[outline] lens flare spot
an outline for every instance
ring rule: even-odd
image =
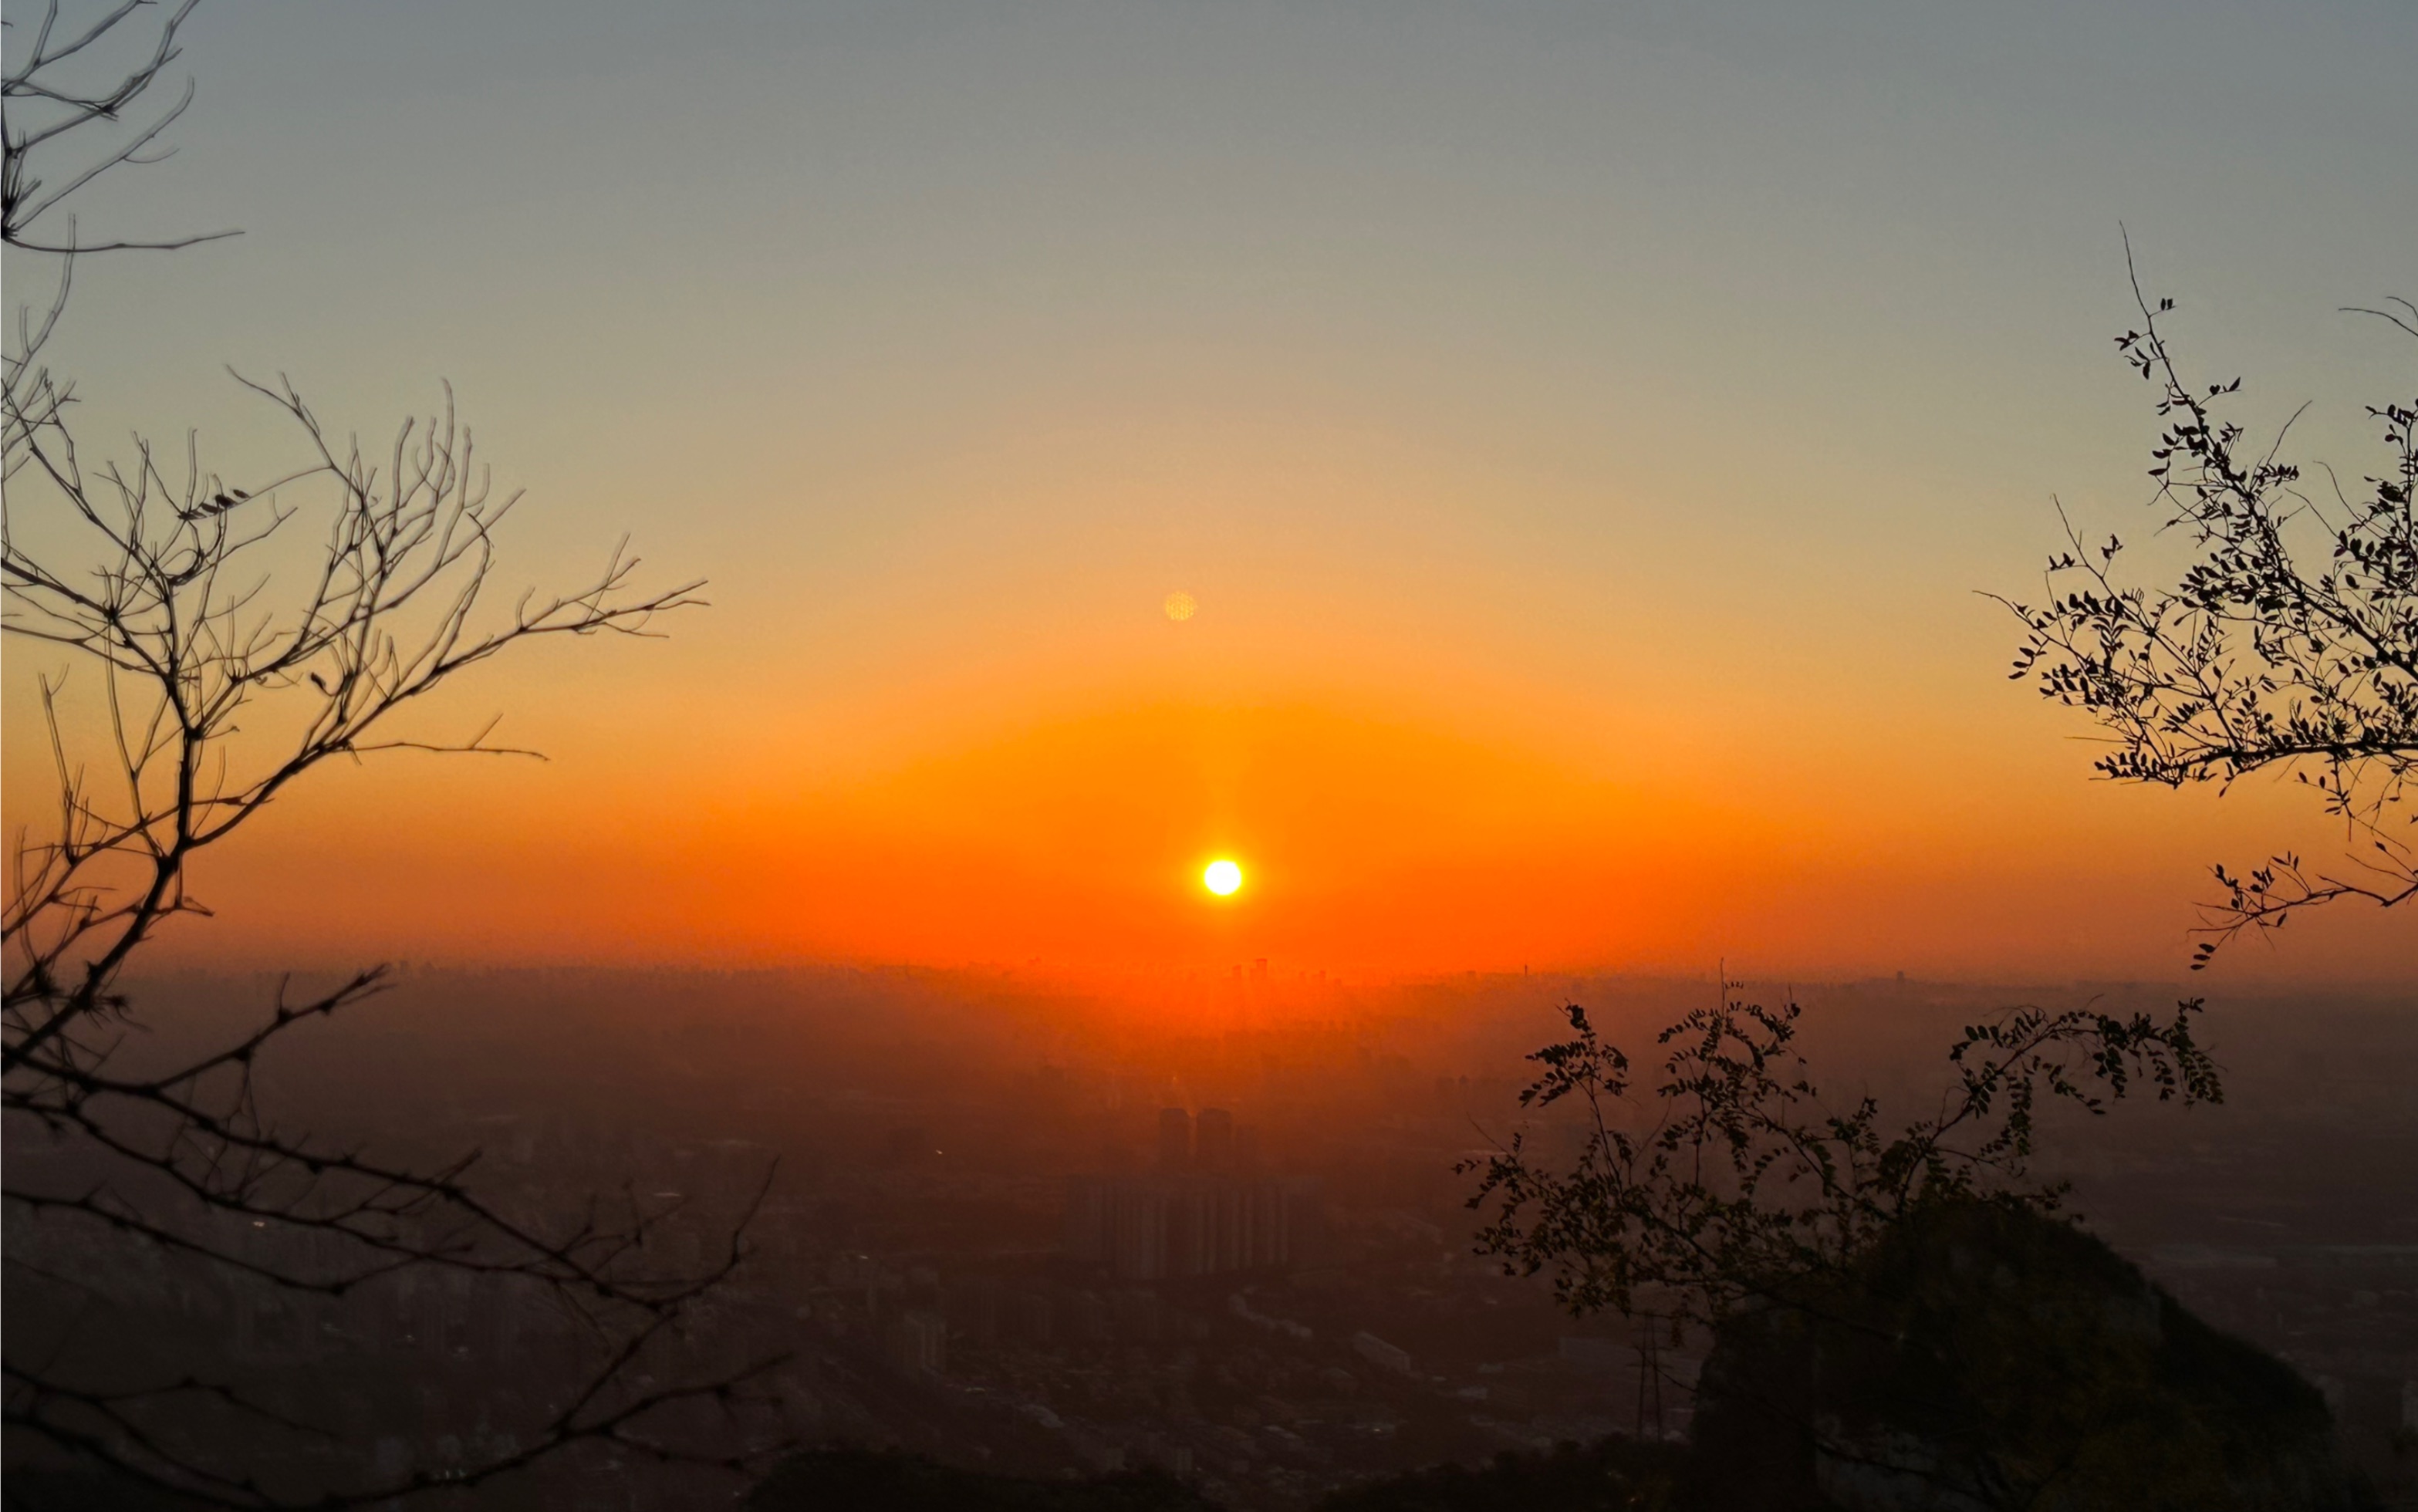
[[[1169,593],[1164,602],[1164,611],[1169,619],[1181,622],[1187,620],[1195,615],[1199,607],[1197,600],[1189,593],[1181,590]]]

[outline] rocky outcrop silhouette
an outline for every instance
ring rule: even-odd
[[[2209,1327],[2094,1236],[2014,1203],[1966,1202],[1913,1214],[1854,1266],[1725,1322],[1703,1375],[1695,1428],[1694,1500],[1704,1508],[1861,1512],[2350,1512],[2375,1504],[2339,1457],[2324,1399],[2280,1359]]]

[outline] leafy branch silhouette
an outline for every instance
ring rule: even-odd
[[[1998,597],[2027,628],[2010,677],[2032,680],[2043,696],[2089,714],[2111,747],[2093,765],[2105,778],[2176,787],[2211,782],[2221,789],[2256,771],[2290,773],[2345,830],[2339,862],[2319,865],[2286,850],[2251,868],[2213,867],[2218,895],[2205,904],[2190,965],[2197,970],[2243,931],[2275,929],[2309,909],[2356,897],[2390,909],[2418,897],[2418,863],[2400,805],[2418,763],[2418,398],[2366,407],[2385,448],[2384,466],[2349,492],[2328,467],[2322,496],[2283,453],[2290,420],[2262,448],[2223,412],[2243,380],[2201,383],[2185,375],[2165,333],[2175,301],[2147,297],[2133,279],[2141,323],[2115,339],[2119,353],[2155,390],[2163,431],[2151,456],[2161,529],[2181,533],[2194,554],[2172,588],[2148,588],[2118,577],[2120,538],[2088,543],[2060,509],[2068,544],[2046,564],[2047,599],[2040,607]],[[2395,298],[2384,309],[2353,309],[2418,338],[2418,307]]]

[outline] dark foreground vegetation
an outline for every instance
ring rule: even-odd
[[[850,1448],[809,1451],[783,1464],[751,1494],[745,1504],[753,1512],[847,1512],[850,1509],[888,1512],[945,1512],[960,1508],[994,1512],[1180,1512],[1213,1506],[1181,1483],[1158,1471],[1129,1472],[1073,1481],[1048,1481],[957,1468],[903,1453]]]
[[[1504,1452],[1481,1469],[1448,1464],[1338,1490],[1319,1504],[1324,1512],[1875,1512],[1924,1508],[2058,1508],[2064,1512],[2345,1512],[2382,1505],[2340,1459],[2323,1397],[2282,1361],[2205,1324],[2098,1240],[2019,1204],[1978,1201],[1932,1208],[1903,1224],[1818,1300],[1743,1310],[1722,1323],[1698,1389],[1695,1439],[1687,1445],[1615,1437],[1533,1453]],[[925,1509],[1181,1509],[1210,1505],[1180,1482],[1155,1473],[1053,1482],[960,1470],[902,1454],[824,1448],[787,1461],[748,1498],[752,1512],[921,1512]]]

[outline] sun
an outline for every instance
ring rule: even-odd
[[[1211,862],[1202,875],[1203,885],[1212,893],[1223,896],[1233,894],[1242,886],[1243,873],[1238,863],[1226,858]]]

